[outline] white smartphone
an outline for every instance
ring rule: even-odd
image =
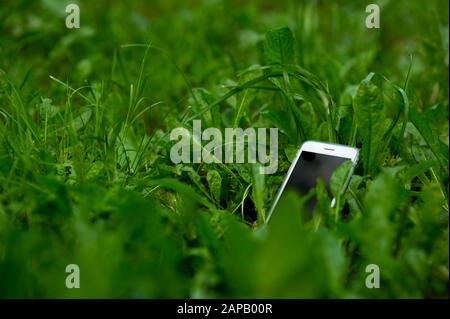
[[[266,222],[268,222],[274,210],[282,195],[286,189],[292,189],[302,195],[307,194],[310,189],[316,186],[317,179],[320,177],[325,181],[327,190],[331,197],[329,181],[334,170],[344,161],[349,160],[353,163],[354,168],[358,160],[358,149],[353,147],[316,141],[305,141],[302,145],[297,153],[277,194],[269,212]],[[344,185],[344,189],[348,186],[353,170],[352,170]],[[314,197],[308,204],[309,208],[312,209],[314,205]],[[329,205],[334,206],[334,197]]]

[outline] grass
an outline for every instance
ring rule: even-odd
[[[201,2],[157,1],[147,3],[136,1],[112,5],[105,1],[80,1],[81,29],[65,29],[65,1],[44,0],[40,1],[1,1],[0,18],[0,297],[133,297],[206,297],[399,298],[448,297],[448,3],[444,1],[381,1],[381,30],[364,28],[366,2],[360,1],[288,1],[277,4],[206,1]],[[202,127],[277,127],[279,131],[279,166],[275,175],[260,175],[255,164],[173,164],[170,160],[170,131],[177,127],[191,128],[193,119],[202,119]],[[337,207],[329,208],[329,196],[320,182],[314,192],[319,202],[310,219],[292,212],[301,211],[305,199],[288,193],[268,226],[263,224],[271,203],[300,144],[309,138],[361,147],[361,158],[346,194],[338,194]],[[77,263],[81,270],[81,289],[65,288],[66,264]],[[367,264],[380,265],[381,289],[368,289],[364,286]],[[343,168],[332,176],[336,186],[342,181]]]

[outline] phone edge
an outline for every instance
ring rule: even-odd
[[[268,223],[279,200],[284,190],[288,180],[291,175],[293,170],[297,163],[301,153],[305,147],[309,143],[317,143],[330,145],[348,148],[355,150],[355,154],[353,159],[351,159],[352,163],[353,163],[352,168],[346,181],[343,188],[345,191],[348,186],[359,158],[359,149],[355,147],[345,145],[319,141],[314,140],[310,140],[303,142],[289,168],[287,173],[276,195],[273,203],[265,220],[264,224],[268,224]]]

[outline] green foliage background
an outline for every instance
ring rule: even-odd
[[[448,85],[449,39],[448,1],[373,1],[381,6],[381,29],[366,29],[365,24],[367,1],[122,1],[77,1],[81,10],[81,28],[70,30],[65,27],[65,5],[74,1],[45,0],[33,1],[2,0],[0,4],[0,297],[135,297],[208,297],[395,298],[448,297]],[[275,175],[259,175],[256,166],[241,164],[209,164],[175,165],[169,160],[171,128],[190,127],[193,119],[201,119],[204,127],[277,127],[279,131],[279,169]],[[267,226],[263,225],[267,211],[298,147],[309,138],[361,147],[361,159],[347,192],[341,196],[337,190],[346,169],[337,170],[331,183],[340,203],[332,210],[322,183],[314,190],[319,202],[311,218],[298,214],[305,199],[289,193]],[[81,267],[81,289],[67,289],[65,267],[73,262]],[[381,271],[381,289],[365,288],[366,265],[378,264]]]

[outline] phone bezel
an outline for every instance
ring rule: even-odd
[[[320,154],[329,155],[339,157],[347,158],[351,160],[353,164],[352,172],[349,175],[345,184],[344,189],[346,188],[351,177],[355,166],[358,160],[359,149],[352,147],[344,145],[337,144],[325,142],[311,140],[303,143],[297,153],[289,168],[285,178],[284,178],[283,182],[278,191],[274,201],[271,207],[268,215],[266,219],[267,224],[280,198],[291,175],[298,161],[302,152],[305,151],[312,152]],[[334,198],[330,204],[332,205]]]

